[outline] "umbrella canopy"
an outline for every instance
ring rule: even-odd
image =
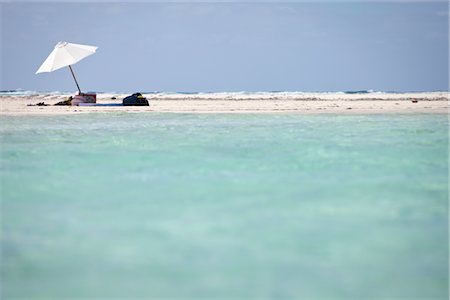
[[[86,45],[76,44],[65,42],[58,42],[54,49],[47,58],[37,71],[36,74],[44,72],[51,72],[66,66],[72,65],[76,63],[86,57],[91,55],[95,53],[98,47]]]
[[[69,66],[79,91],[81,92],[71,66],[86,57],[91,55],[95,53],[98,47],[86,45],[70,43],[66,42],[59,42],[44,62],[37,71],[36,74],[46,72],[51,72],[66,66]]]

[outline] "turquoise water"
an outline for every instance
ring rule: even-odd
[[[390,299],[402,297],[420,299],[448,299],[448,119],[446,115],[355,115],[123,114],[119,113],[70,116],[36,116],[2,117],[0,121],[1,144],[2,300],[18,297],[47,299],[114,298],[197,298]]]

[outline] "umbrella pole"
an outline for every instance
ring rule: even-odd
[[[79,92],[79,94],[81,94],[81,90],[75,76],[73,71],[70,65],[69,66],[70,70],[75,81]]]

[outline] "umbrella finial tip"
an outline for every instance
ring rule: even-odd
[[[63,47],[69,43],[63,41],[59,41],[56,45],[55,48],[58,48]]]

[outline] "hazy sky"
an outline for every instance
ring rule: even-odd
[[[448,19],[448,2],[338,2],[329,1],[317,3],[90,3],[1,3],[1,76],[1,89],[22,89],[42,91],[75,91],[76,87],[67,68],[35,75],[36,71],[59,40],[98,46],[98,52],[73,66],[83,91],[119,91],[123,92],[146,91],[338,91],[353,90],[414,91],[448,90]]]

